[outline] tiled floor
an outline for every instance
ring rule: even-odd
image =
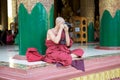
[[[80,45],[79,43],[72,45],[71,49],[82,48],[84,50],[84,54],[82,58],[78,58],[78,60],[72,60],[75,61],[80,61],[79,64],[81,65],[78,67],[82,69],[76,70],[78,69],[72,66],[62,67],[55,67],[57,66],[52,64],[48,64],[46,63],[41,61],[35,62],[27,62],[27,60],[21,60],[13,59],[13,55],[14,56],[17,54],[19,54],[19,50],[18,46],[14,45],[0,46],[0,80],[61,80],[68,80],[68,78],[71,79],[77,77],[81,75],[86,75],[99,72],[107,70],[118,69],[120,65],[120,50],[105,50],[95,49],[96,46],[98,46],[98,44],[96,44]],[[109,75],[108,78],[109,79],[110,79]],[[78,65],[77,63],[76,65]],[[102,78],[101,80],[103,80]]]
[[[106,55],[113,55],[120,54],[120,50],[105,50],[95,49],[96,46],[98,46],[98,43],[93,44],[81,45],[78,43],[79,44],[74,44],[71,49],[80,48],[82,48],[84,51],[84,55],[83,56],[84,58],[91,57],[101,56]]]
[[[25,60],[20,60],[12,59],[14,55],[19,54],[19,49],[17,45],[8,45],[6,46],[0,46],[0,63],[1,61],[0,65],[3,65],[11,67],[18,67],[18,66],[23,69],[26,69],[30,67],[27,65],[33,65],[41,66],[42,63],[42,66],[45,66],[44,62],[40,61],[36,62],[28,62]],[[85,51],[84,52],[83,58],[94,57],[104,56],[111,55],[120,55],[120,50],[105,50],[95,49],[95,46],[99,45],[97,44],[92,44],[84,45],[80,45],[80,43],[76,43],[71,47],[71,51],[72,49],[81,48]],[[33,66],[35,67],[37,66]]]
[[[19,52],[18,46],[14,45],[7,45],[3,46],[0,46],[0,61],[4,61],[9,62],[12,57],[16,54],[18,54],[18,50]]]

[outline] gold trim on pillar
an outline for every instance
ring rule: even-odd
[[[35,5],[37,5],[35,4],[39,2],[43,4],[47,12],[49,12],[50,9],[52,4],[54,4],[54,0],[18,0],[18,8],[21,2],[22,3],[23,3],[26,8],[30,14],[32,9]]]
[[[105,10],[107,10],[111,13],[112,17],[114,17],[117,10],[120,10],[120,0],[99,0],[99,5],[100,9],[99,7],[100,11],[100,15],[102,15]]]

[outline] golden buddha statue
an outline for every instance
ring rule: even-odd
[[[64,7],[62,8],[61,15],[66,21],[70,21],[69,20],[71,16],[71,12],[72,14],[73,12],[70,6],[69,5],[68,1],[66,0],[62,0],[62,2],[64,6]]]

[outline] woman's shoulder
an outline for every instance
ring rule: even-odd
[[[47,40],[50,40],[50,35],[53,35],[53,29],[48,29],[47,34]]]

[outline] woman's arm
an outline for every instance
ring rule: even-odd
[[[63,29],[63,25],[61,25],[59,30],[57,34],[57,36],[54,34],[52,30],[48,30],[48,33],[47,33],[50,40],[51,40],[55,43],[58,44],[61,38],[61,36]]]
[[[64,27],[66,40],[66,45],[69,46],[70,46],[70,38],[68,30],[68,27],[65,23]]]

